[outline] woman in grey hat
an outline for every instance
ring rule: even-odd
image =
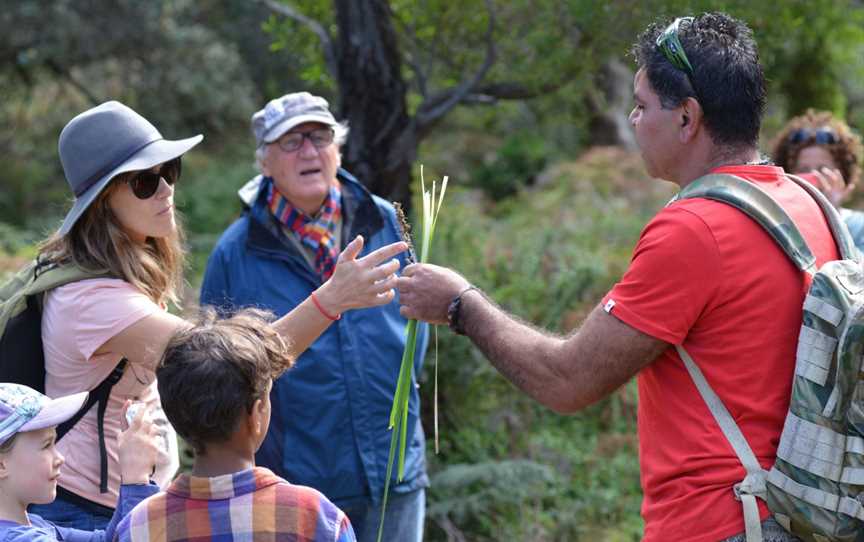
[[[166,311],[167,303],[178,301],[184,259],[182,229],[175,214],[173,195],[181,170],[181,156],[201,141],[202,135],[176,141],[165,140],[152,124],[127,106],[111,101],[79,114],[66,125],[59,138],[60,159],[76,200],[58,232],[41,245],[39,259],[92,271],[95,276],[58,287],[46,293],[41,320],[46,372],[45,391],[51,398],[87,390],[93,395],[104,388],[107,399],[78,420],[56,445],[67,459],[58,484],[58,497],[53,504],[33,508],[40,516],[59,525],[87,529],[104,528],[113,513],[121,480],[116,451],[122,407],[127,398],[147,403],[161,416],[154,372],[170,336],[188,323]],[[303,351],[345,310],[389,303],[394,297],[395,274],[400,263],[393,258],[408,247],[396,242],[357,259],[364,242],[358,235],[339,256],[333,276],[293,311],[271,324],[292,343],[295,355]],[[165,421],[165,445],[153,479],[165,486],[178,468],[175,436]]]

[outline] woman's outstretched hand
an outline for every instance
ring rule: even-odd
[[[364,238],[359,235],[350,242],[339,256],[333,274],[314,294],[328,313],[338,315],[347,310],[383,305],[392,301],[395,297],[396,273],[400,267],[400,261],[394,257],[408,249],[407,244],[403,242],[397,242],[380,248],[361,258],[357,258],[364,245]]]

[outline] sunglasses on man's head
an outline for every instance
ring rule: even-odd
[[[801,144],[812,140],[817,144],[824,145],[835,144],[839,142],[839,138],[830,127],[824,127],[814,130],[807,128],[801,128],[790,133],[787,140],[792,144]]]
[[[656,45],[667,60],[678,69],[685,72],[688,76],[694,72],[693,68],[678,37],[679,27],[682,22],[692,23],[694,17],[679,17],[674,20],[663,32],[659,34],[656,40]]]
[[[179,179],[182,169],[180,156],[163,164],[157,173],[150,170],[136,172],[126,179],[135,197],[143,200],[148,199],[154,195],[158,190],[161,179],[164,178],[167,184],[172,185]]]
[[[319,148],[326,147],[334,141],[335,133],[332,128],[321,128],[305,132],[289,132],[285,134],[276,142],[281,149],[286,152],[293,152],[301,148],[305,139],[309,139],[314,147]]]

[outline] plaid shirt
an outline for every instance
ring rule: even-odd
[[[227,542],[242,541],[355,542],[355,535],[346,515],[319,492],[311,488],[291,484],[261,466],[241,472],[210,478],[193,477],[186,474],[179,476],[164,493],[160,493],[140,503],[118,526],[115,539],[124,542],[164,541],[169,542],[215,540]]]

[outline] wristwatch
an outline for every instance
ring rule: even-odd
[[[461,306],[462,298],[464,294],[472,290],[478,290],[475,286],[471,285],[464,289],[456,296],[452,299],[448,307],[447,315],[448,325],[452,332],[461,335],[465,335],[465,331],[460,320]]]

